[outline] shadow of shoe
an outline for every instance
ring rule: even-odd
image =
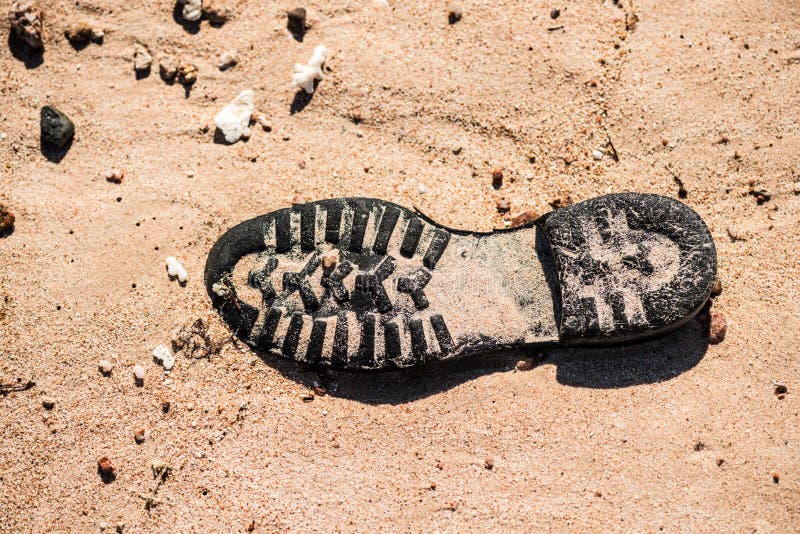
[[[694,319],[676,331],[664,337],[634,345],[623,345],[606,348],[560,348],[549,351],[546,362],[556,365],[556,379],[561,384],[577,387],[605,389],[630,387],[636,385],[657,383],[669,380],[694,367],[705,355],[708,345],[706,330],[700,320]]]
[[[440,393],[482,376],[511,370],[526,351],[516,350],[502,352],[488,353],[401,370],[378,372],[351,372],[319,370],[262,352],[257,353],[262,360],[287,378],[312,389],[316,380],[326,389],[328,395],[374,405],[408,403]],[[696,320],[692,320],[679,330],[663,338],[638,344],[604,348],[550,348],[542,364],[554,364],[557,368],[556,376],[559,383],[570,386],[602,389],[627,387],[669,380],[694,367],[706,353],[707,343],[702,324]],[[542,352],[534,349],[530,353]]]

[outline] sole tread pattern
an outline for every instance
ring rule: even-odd
[[[259,225],[263,252],[255,248],[265,258],[248,275],[247,284],[261,293],[263,311],[260,327],[251,328],[251,336],[245,340],[259,349],[274,351],[285,357],[337,368],[365,369],[411,365],[450,354],[457,348],[440,314],[421,316],[431,306],[425,290],[450,241],[450,234],[445,230],[433,227],[408,210],[388,203],[354,199],[324,201],[299,205],[272,213]],[[337,248],[339,257],[334,265],[323,267],[322,253]],[[430,322],[431,340],[426,338],[426,322]],[[274,286],[278,274],[281,288]]]

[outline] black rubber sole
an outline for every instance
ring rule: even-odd
[[[618,343],[667,333],[689,319],[705,304],[716,276],[716,253],[710,233],[698,215],[681,202],[655,195],[628,193],[600,197],[549,213],[528,226],[487,234],[450,230],[393,203],[367,198],[342,198],[297,205],[248,220],[225,233],[212,248],[206,264],[205,281],[214,306],[239,337],[254,348],[309,364],[342,369],[390,369],[501,348],[554,344]]]

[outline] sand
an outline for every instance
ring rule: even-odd
[[[274,531],[498,531],[565,530],[790,532],[800,523],[800,428],[798,424],[800,313],[800,197],[792,192],[800,176],[800,6],[791,0],[659,2],[462,2],[463,19],[449,26],[444,3],[388,0],[389,8],[366,1],[307,2],[310,28],[301,44],[284,30],[288,2],[228,1],[235,16],[220,27],[183,28],[168,0],[43,2],[46,38],[41,65],[0,46],[0,201],[16,214],[16,230],[0,240],[0,370],[2,383],[34,380],[34,388],[0,395],[0,531],[93,531],[125,523],[125,532]],[[169,375],[150,354],[178,328],[205,317],[215,343],[227,333],[213,314],[201,280],[206,255],[218,236],[236,223],[298,201],[348,195],[373,196],[418,208],[448,226],[484,230],[503,224],[494,202],[507,196],[513,216],[529,209],[545,212],[551,199],[566,193],[576,200],[629,189],[678,197],[678,179],[715,237],[724,289],[712,308],[727,317],[727,338],[708,347],[697,321],[663,341],[617,349],[547,350],[543,363],[526,373],[512,370],[521,353],[493,355],[398,374],[318,376],[289,362],[261,358],[231,342],[206,359],[179,355]],[[255,90],[256,108],[272,121],[271,133],[254,124],[251,140],[230,146],[214,142],[213,116],[245,88]],[[198,80],[189,93],[152,75],[137,81],[131,60],[138,41],[157,59],[164,53],[183,55],[198,67]],[[50,103],[76,122],[76,139],[60,160],[39,150],[39,109]],[[292,66],[307,60],[318,43],[329,48],[323,79],[310,101],[290,88]],[[68,23],[84,20],[105,29],[105,41],[76,50],[62,37]],[[186,287],[168,279],[163,259],[174,254],[190,274]],[[241,62],[223,73],[215,67],[220,55],[236,47]],[[150,467],[155,459],[170,462],[172,472],[159,485]],[[116,479],[105,484],[96,465],[105,455],[116,469]],[[114,167],[126,170],[122,184],[108,183],[101,174]],[[750,181],[772,194],[765,203],[748,194]],[[499,167],[506,177],[500,191],[491,189],[491,172]],[[609,137],[620,158],[593,159],[593,150],[610,151]],[[143,387],[133,384],[133,365],[147,369]],[[97,370],[103,358],[116,366],[108,378]],[[309,399],[315,379],[329,392]],[[774,394],[775,381],[787,384],[783,400]],[[139,428],[147,429],[143,444],[133,438]]]

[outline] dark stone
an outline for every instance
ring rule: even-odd
[[[558,18],[560,15],[561,14],[560,9],[552,9],[550,13],[550,18],[554,20]]]
[[[43,143],[58,149],[62,148],[73,139],[75,131],[74,124],[68,117],[58,110],[50,106],[44,106],[41,110],[40,124],[41,128],[41,139]]]
[[[303,8],[295,8],[287,13],[287,27],[291,33],[297,36],[301,36],[305,33],[306,21],[306,10]]]

